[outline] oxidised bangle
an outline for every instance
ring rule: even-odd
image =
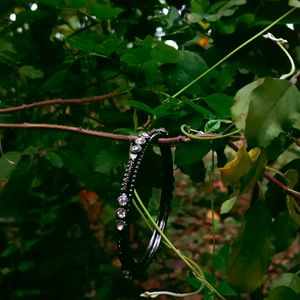
[[[128,278],[135,274],[143,271],[150,264],[158,250],[161,242],[161,236],[156,229],[153,231],[144,255],[139,259],[135,258],[130,247],[130,219],[132,200],[134,197],[134,192],[136,180],[142,160],[147,149],[150,144],[157,141],[161,137],[167,136],[167,131],[163,128],[153,129],[147,132],[142,132],[135,140],[130,150],[130,156],[123,178],[122,185],[118,199],[119,208],[116,211],[116,227],[119,234],[118,248],[119,252],[119,258],[122,264],[123,272],[124,276]],[[163,232],[165,229],[169,213],[173,190],[174,177],[173,176],[173,165],[171,147],[167,144],[159,144],[161,154],[163,175],[162,187],[158,214],[156,223]]]

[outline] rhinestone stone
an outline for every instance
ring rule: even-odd
[[[131,153],[135,154],[141,151],[142,149],[143,148],[139,145],[133,145],[131,148]]]
[[[135,140],[135,144],[140,145],[142,145],[146,143],[146,139],[142,137],[140,137]]]
[[[125,222],[120,220],[119,219],[116,223],[116,227],[118,231],[122,231],[123,230],[125,226]]]
[[[118,197],[118,201],[120,205],[121,206],[125,206],[129,201],[129,200],[126,194],[124,193],[122,194]]]
[[[135,160],[137,158],[137,154],[135,154],[131,153],[130,155],[130,159],[133,160]]]
[[[139,135],[140,137],[145,138],[150,138],[150,135],[149,134],[145,132],[141,132]]]
[[[123,208],[118,208],[116,212],[117,216],[121,219],[124,219],[126,216],[126,210]]]

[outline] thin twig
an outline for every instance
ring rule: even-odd
[[[4,108],[0,109],[0,114],[6,113],[33,108],[35,107],[52,105],[57,104],[81,103],[97,101],[108,99],[122,94],[123,93],[113,92],[111,93],[110,93],[98,96],[87,97],[75,99],[60,99],[62,98],[55,99],[45,100],[28,104],[24,104],[19,106]]]
[[[70,126],[54,124],[44,124],[22,123],[11,124],[5,123],[0,123],[0,128],[23,128],[34,129],[32,128],[39,129],[51,129],[64,131],[73,132],[81,134],[93,136],[118,140],[132,141],[136,139],[136,136],[111,133],[104,132],[86,129]],[[158,143],[168,143],[173,144],[190,141],[190,139],[184,136],[180,135],[175,137],[165,138],[160,138]]]

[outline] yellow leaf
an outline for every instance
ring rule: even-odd
[[[257,148],[252,148],[249,152],[250,160],[251,158],[252,162],[256,161],[260,153],[261,152],[259,148],[255,147]]]
[[[242,146],[238,151],[235,159],[229,162],[222,168],[218,168],[217,170],[221,172],[221,176],[222,180],[226,185],[235,184],[239,182],[240,178],[246,174],[251,168],[253,162],[248,152],[246,151],[245,146]]]

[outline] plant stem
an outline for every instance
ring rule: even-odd
[[[166,243],[169,247],[171,249],[181,258],[190,269],[196,277],[198,279],[212,292],[217,295],[220,299],[225,300],[226,300],[210,283],[205,280],[204,275],[199,266],[195,267],[197,265],[179,251],[172,243],[156,223],[141,200],[138,194],[135,189],[134,193],[139,205],[145,214],[146,215],[145,217],[151,222],[153,227],[158,231],[162,238]]]
[[[245,42],[236,48],[224,57],[211,67],[205,71],[200,75],[172,96],[174,98],[178,97],[178,96],[194,84],[199,80],[205,76],[221,64],[241,49],[266,32],[275,25],[287,16],[297,9],[297,7],[294,7],[273,22],[268,26],[249,39]]]

